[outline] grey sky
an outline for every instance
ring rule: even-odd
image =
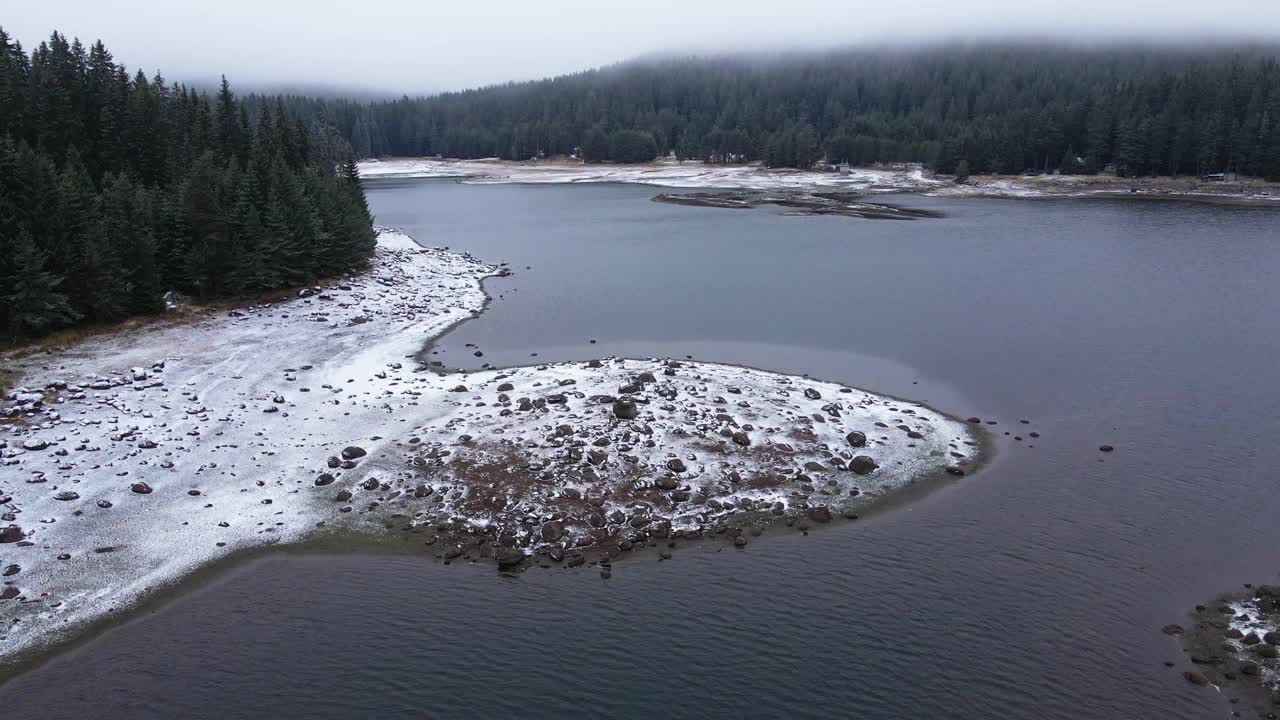
[[[195,2],[172,0],[41,0],[8,4],[0,23],[28,49],[55,29],[88,42],[99,37],[130,69],[161,70],[171,79],[193,79],[224,72],[237,84],[323,84],[411,92],[457,88],[564,73],[664,50],[775,49],[927,40],[936,38],[1025,33],[1058,35],[1077,43],[1119,36],[1152,40],[1170,37],[1280,38],[1280,17],[1275,0],[968,0],[964,2],[877,0],[636,0],[624,3],[601,0],[342,0],[214,0]]]

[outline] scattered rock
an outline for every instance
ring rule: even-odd
[[[613,410],[614,414],[618,419],[627,420],[635,419],[638,415],[637,406],[633,401],[625,400],[616,400],[613,406]]]
[[[879,467],[874,459],[868,456],[862,455],[854,457],[848,464],[849,470],[859,475],[868,475]]]

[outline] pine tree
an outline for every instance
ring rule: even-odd
[[[8,328],[10,336],[15,339],[35,335],[70,324],[78,318],[69,303],[66,295],[59,291],[61,279],[46,269],[46,258],[37,248],[31,235],[24,230],[17,233],[10,249],[13,260],[13,270],[4,284],[8,291],[3,297],[8,310]]]

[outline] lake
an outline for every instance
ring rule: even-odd
[[[488,281],[490,308],[440,341],[435,358],[457,369],[622,355],[692,357],[816,376],[922,402],[957,415],[994,419],[998,453],[986,469],[891,512],[803,535],[779,526],[742,551],[715,541],[678,547],[668,563],[646,553],[619,561],[607,582],[592,568],[499,575],[491,565],[443,565],[427,557],[401,554],[278,552],[249,561],[4,685],[5,710],[15,717],[67,718],[432,717],[611,717],[1218,718],[1229,712],[1228,697],[1188,685],[1180,674],[1191,665],[1161,628],[1222,591],[1279,578],[1280,383],[1274,366],[1280,354],[1280,209],[1233,208],[1186,202],[893,199],[946,217],[906,222],[787,216],[781,208],[730,210],[650,203],[659,189],[625,185],[476,185],[422,180],[369,182],[369,200],[380,224],[403,228],[420,241],[510,263],[515,275]]]

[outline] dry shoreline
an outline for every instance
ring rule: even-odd
[[[489,301],[481,283],[499,270],[457,255],[411,248],[398,236],[368,273],[285,303],[239,310],[189,326],[134,329],[125,337],[97,336],[49,355],[25,357],[17,383],[45,382],[40,393],[20,393],[21,423],[0,430],[0,496],[21,541],[0,544],[0,552],[21,569],[3,582],[19,596],[0,601],[8,644],[6,675],[15,674],[248,557],[286,547],[404,547],[398,537],[444,561],[480,559],[515,568],[531,565],[598,566],[607,575],[613,557],[646,547],[662,555],[664,543],[722,537],[741,547],[767,525],[783,522],[800,530],[891,506],[981,466],[991,455],[985,430],[921,406],[820,381],[732,366],[655,360],[608,360],[450,374],[422,372],[395,363],[481,311]],[[515,481],[519,496],[476,495],[474,462],[512,472],[502,453],[517,446],[543,468]],[[336,450],[367,431],[406,435],[387,423],[414,419],[408,442],[369,435],[356,453]],[[845,421],[873,424],[866,428],[866,451],[848,448]],[[452,437],[469,427],[498,433],[498,440],[481,442]],[[344,407],[342,428],[326,429],[322,405]],[[133,580],[123,587],[102,586],[101,572]],[[846,469],[864,451],[880,465]],[[501,437],[531,433],[525,440],[504,446]],[[701,412],[700,426],[674,420]],[[333,400],[315,401],[323,381]],[[471,387],[461,393],[453,385],[460,376]],[[224,522],[195,521],[211,512]],[[443,283],[425,294],[421,282]]]

